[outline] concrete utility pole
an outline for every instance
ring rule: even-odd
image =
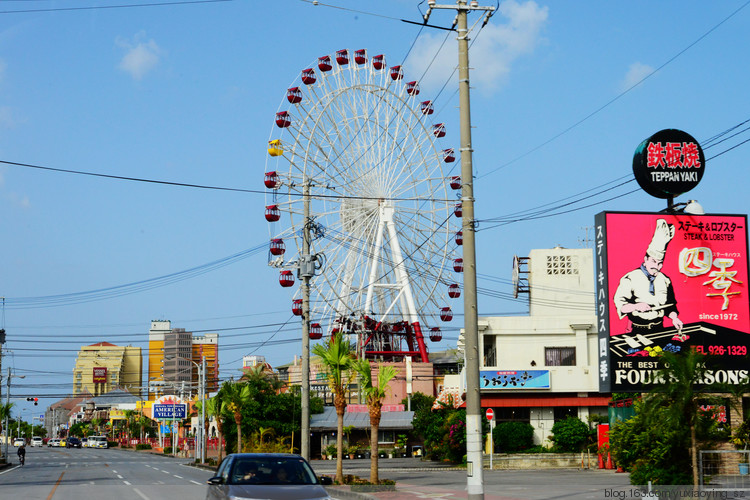
[[[310,460],[310,339],[309,335],[310,321],[310,280],[314,274],[314,266],[310,250],[311,237],[310,232],[310,179],[304,179],[303,197],[304,203],[303,244],[299,262],[299,276],[302,280],[302,335],[301,378],[301,427],[300,454],[306,460]]]
[[[433,9],[457,9],[456,25],[458,36],[458,61],[460,116],[460,138],[462,199],[462,215],[464,279],[464,323],[466,391],[467,445],[467,487],[468,499],[484,499],[482,436],[482,422],[479,375],[479,344],[477,298],[475,234],[472,155],[470,101],[468,28],[467,17],[470,10],[486,11],[485,24],[494,11],[495,7],[482,7],[474,0],[467,4],[467,0],[457,0],[456,5],[436,5],[435,0],[428,0],[429,9],[425,17],[425,25]]]

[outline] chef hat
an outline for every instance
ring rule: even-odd
[[[657,260],[661,261],[664,259],[666,248],[668,244],[674,236],[675,232],[675,226],[667,223],[664,219],[658,219],[656,225],[655,231],[652,240],[647,249],[647,254]]]

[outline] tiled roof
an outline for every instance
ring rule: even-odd
[[[413,411],[382,412],[379,429],[407,430],[412,429],[412,422],[414,415]],[[334,407],[325,407],[323,413],[311,415],[311,420],[310,427],[312,431],[318,431],[333,430],[337,429],[337,415]],[[366,429],[370,428],[370,422],[369,413],[365,412],[346,412],[344,415],[344,426],[354,426],[355,429]]]

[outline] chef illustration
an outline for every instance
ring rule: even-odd
[[[668,317],[679,335],[675,339],[686,340],[686,336],[681,334],[683,323],[680,319],[672,282],[669,277],[661,272],[667,247],[675,234],[675,226],[667,223],[664,219],[657,219],[653,237],[647,249],[640,267],[624,275],[621,279],[614,296],[614,303],[620,318],[628,317],[633,334],[645,334],[664,329],[664,316]]]

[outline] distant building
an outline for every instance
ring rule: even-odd
[[[586,422],[589,415],[607,415],[610,394],[600,394],[598,382],[597,331],[593,253],[591,249],[556,249],[532,250],[527,258],[517,259],[513,277],[517,294],[528,294],[529,316],[479,317],[480,382],[482,408],[493,408],[496,421],[520,421],[530,423],[535,429],[535,444],[544,444],[555,422],[570,416],[575,416]],[[440,399],[446,401],[446,392],[453,391],[452,399],[460,405],[465,383],[454,376],[445,376],[445,391]],[[463,350],[463,333],[459,340],[459,349]]]
[[[106,393],[118,387],[125,389],[134,394],[138,394],[140,390],[142,377],[142,355],[140,347],[126,346],[119,346],[106,342],[101,342],[87,346],[83,346],[79,352],[73,372],[73,394],[77,395],[87,392],[94,395]]]
[[[218,358],[218,334],[210,333],[198,336],[181,328],[172,328],[170,320],[153,320],[149,332],[149,349],[148,374],[149,400],[153,401],[161,395],[169,393],[188,395],[197,393],[199,385],[198,367],[205,356],[206,368],[206,393],[218,390],[219,365]]]

